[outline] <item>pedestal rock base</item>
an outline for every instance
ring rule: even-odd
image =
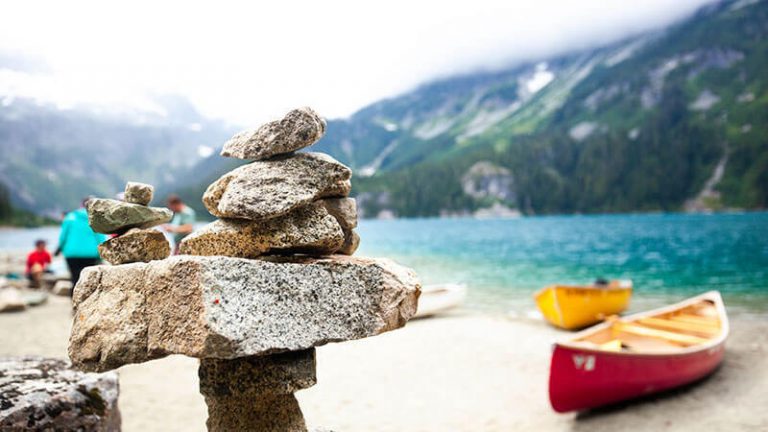
[[[209,415],[207,426],[209,431],[307,431],[306,425],[297,401],[293,394],[295,391],[310,387],[316,383],[316,360],[314,347],[313,349],[269,355],[245,357],[231,360],[219,359],[202,359],[199,371],[200,391],[205,398]]]
[[[209,416],[206,423],[208,431],[215,432],[253,431],[274,432],[306,432],[307,428],[297,400],[293,394],[273,394],[257,398],[233,396],[205,397]]]

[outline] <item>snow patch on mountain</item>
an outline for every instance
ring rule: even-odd
[[[524,82],[524,85],[529,94],[535,94],[552,82],[555,77],[554,73],[548,70],[548,66],[546,62],[543,62],[536,65],[535,70],[532,76]]]
[[[483,110],[477,113],[475,117],[470,121],[466,128],[465,132],[458,137],[459,140],[464,139],[481,134],[491,127],[509,116],[522,106],[522,102],[518,100],[504,108],[496,110]]]
[[[438,136],[447,131],[454,125],[457,118],[439,117],[418,127],[414,132],[414,135],[418,138],[425,140],[431,139]]]
[[[586,122],[581,122],[574,126],[569,130],[569,136],[574,140],[579,142],[585,139],[598,129],[598,124],[594,122],[588,122],[584,121]]]
[[[710,91],[711,90],[706,89],[701,92],[693,102],[689,105],[689,109],[696,111],[707,111],[713,106],[720,101],[720,97]]]

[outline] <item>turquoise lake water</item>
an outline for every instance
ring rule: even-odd
[[[366,220],[360,222],[359,230],[362,240],[358,255],[385,256],[416,269],[424,283],[462,283],[468,286],[467,309],[496,313],[526,314],[535,309],[531,294],[540,287],[554,283],[587,283],[598,277],[632,279],[635,287],[631,310],[639,310],[656,306],[712,289],[721,290],[731,311],[768,318],[768,213],[744,213],[738,214],[695,215],[671,214],[535,217],[501,220],[449,219]],[[0,249],[24,249],[39,237],[50,239],[54,249],[58,232],[55,227],[30,230],[0,230]]]
[[[552,283],[587,283],[598,277],[632,279],[635,287],[631,310],[654,307],[714,288],[722,292],[730,309],[761,315],[768,312],[768,213],[739,214],[693,215],[671,214],[532,217],[506,220],[430,219],[380,221],[363,221],[358,229],[363,241],[357,254],[390,257],[417,270],[424,283],[458,282],[468,285],[468,308],[523,314],[535,308],[531,295],[537,289]]]

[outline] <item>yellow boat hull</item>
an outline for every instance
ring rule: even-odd
[[[534,298],[540,311],[551,324],[557,327],[570,330],[583,328],[601,321],[610,315],[619,314],[628,308],[632,292],[632,284],[623,284],[615,281],[606,287],[578,286],[569,286],[555,285],[544,288],[535,294]]]

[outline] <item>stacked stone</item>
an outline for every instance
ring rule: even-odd
[[[105,234],[116,234],[117,236],[99,245],[100,256],[106,261],[114,265],[138,262],[148,262],[154,260],[161,260],[170,256],[170,246],[164,235],[158,231],[149,228],[171,221],[172,212],[165,208],[149,207],[153,194],[153,186],[143,183],[127,182],[123,201],[108,199],[90,199],[86,205],[90,224],[94,231]]]
[[[254,161],[224,175],[208,187],[203,197],[203,202],[212,215],[222,218],[185,238],[180,247],[180,253],[194,255],[218,255],[249,258],[272,254],[293,254],[326,255],[337,253],[353,255],[359,243],[359,237],[354,229],[357,225],[357,214],[355,200],[347,197],[351,188],[351,170],[329,156],[321,153],[293,153],[313,144],[324,135],[326,122],[308,107],[291,111],[281,120],[266,124],[257,129],[237,134],[224,145],[221,155]]]
[[[310,108],[291,111],[283,119],[235,136],[224,145],[222,154],[254,161],[225,174],[208,188],[202,200],[212,214],[221,218],[185,238],[179,247],[183,255],[152,262],[86,268],[74,292],[76,315],[68,350],[73,363],[84,370],[104,371],[177,353],[200,358],[200,389],[209,407],[208,430],[306,431],[306,426],[294,392],[315,384],[315,346],[368,337],[401,327],[415,314],[420,285],[413,271],[388,260],[351,257],[360,240],[354,230],[357,218],[354,200],[349,198],[351,170],[332,158],[321,153],[293,153],[318,141],[325,132],[325,122]]]

